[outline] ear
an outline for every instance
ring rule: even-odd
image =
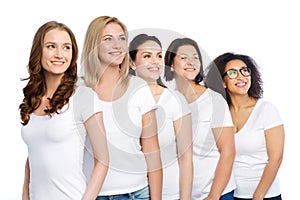
[[[135,63],[132,61],[130,61],[130,65],[131,69],[135,70],[136,68]]]
[[[174,70],[174,66],[175,65],[171,64],[170,69],[173,73]]]
[[[223,81],[223,87],[226,88],[227,88],[227,83],[226,85],[225,81]]]

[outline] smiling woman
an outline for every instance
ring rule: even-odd
[[[262,99],[263,93],[262,81],[258,66],[252,58],[246,55],[232,53],[228,52],[217,56],[208,68],[218,67],[219,75],[224,74],[223,79],[223,85],[226,91],[226,99],[228,103],[234,124],[235,132],[235,145],[237,153],[234,164],[233,171],[235,175],[237,186],[234,192],[235,199],[262,199],[266,198],[272,200],[281,200],[281,194],[278,175],[277,174],[282,162],[284,146],[284,129],[282,120],[276,107],[269,102]]]
[[[25,175],[22,200],[49,199],[95,199],[104,179],[106,175],[108,158],[105,136],[105,132],[102,117],[102,110],[99,104],[95,101],[96,95],[90,88],[75,85],[77,78],[77,62],[78,50],[76,41],[72,32],[66,25],[54,21],[50,21],[41,26],[35,34],[30,55],[28,67],[29,76],[27,85],[23,89],[24,98],[19,107],[23,126],[21,129],[22,137],[28,148],[28,157],[25,166]],[[82,164],[83,160],[83,152],[86,135],[91,139],[95,139],[96,143],[92,143],[95,164],[93,173],[96,179],[91,181],[87,184],[83,174]]]
[[[54,30],[51,30],[45,35],[44,40],[43,49],[42,66],[45,71],[45,76],[53,76],[58,75],[63,76],[64,73],[69,66],[72,58],[72,43],[68,33],[62,30],[56,29],[52,29]],[[51,96],[47,95],[50,97],[53,95],[53,93]]]

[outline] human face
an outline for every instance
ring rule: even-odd
[[[175,57],[174,56],[174,61],[172,66],[177,74],[182,76],[186,79],[193,82],[200,71],[200,68],[201,64],[199,56],[196,49],[191,45],[185,45],[180,47],[179,47]]]
[[[237,77],[234,79],[229,79],[231,78],[227,75],[224,76],[224,87],[227,88],[228,93],[231,94],[241,94],[239,95],[247,94],[248,91],[251,85],[251,76],[245,76],[240,73],[237,72]],[[225,72],[231,69],[235,69],[235,70],[239,71],[242,69],[247,67],[247,65],[241,60],[232,60],[227,63],[225,68],[224,71]]]
[[[42,57],[41,62],[46,76],[63,76],[64,73],[68,68],[70,64],[72,57],[72,44],[71,39],[69,35],[66,31],[58,29],[53,29],[46,33],[44,38],[42,52]]]
[[[99,55],[101,63],[105,65],[106,66],[115,66],[120,67],[118,66],[122,63],[125,56],[126,51],[127,47],[127,39],[123,29],[122,28],[118,23],[113,23],[113,22],[108,24],[104,27],[103,32],[100,39],[100,44]]]
[[[136,75],[142,78],[148,82],[152,82],[156,81],[159,77],[162,71],[163,60],[162,57],[162,50],[160,46],[156,42],[149,40],[139,46],[138,47],[135,62],[134,60],[132,68],[135,69]]]

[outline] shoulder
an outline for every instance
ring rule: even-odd
[[[94,101],[98,99],[98,97],[96,93],[92,88],[88,87],[85,85],[78,85],[75,90],[74,97],[74,102],[78,102],[80,103],[85,102],[85,103]]]
[[[271,102],[263,99],[259,99],[258,102],[257,102],[261,109],[268,111],[275,110],[277,111],[277,107]]]

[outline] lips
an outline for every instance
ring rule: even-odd
[[[184,70],[189,72],[193,72],[197,69],[193,68],[184,68]]]
[[[61,65],[65,63],[62,61],[52,61],[51,63],[55,65]]]
[[[161,69],[158,67],[150,67],[146,69],[150,70],[149,71],[153,72],[157,72]]]
[[[122,52],[120,51],[116,51],[112,52],[109,52],[110,55],[114,56],[118,56],[122,55]]]
[[[235,84],[237,87],[243,87],[247,85],[247,82],[239,82]]]

